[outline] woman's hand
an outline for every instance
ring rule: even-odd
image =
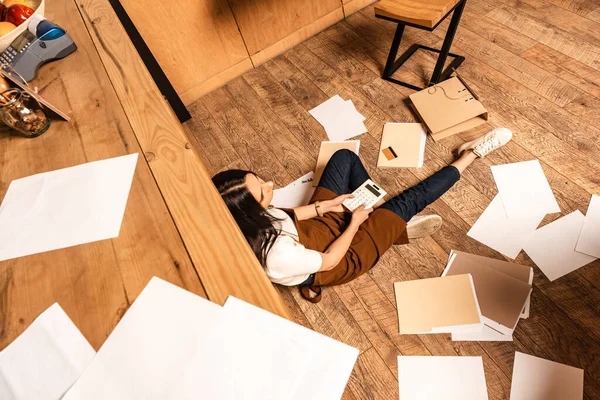
[[[364,204],[355,209],[355,210],[352,215],[351,224],[355,225],[357,228],[364,222],[368,219],[369,215],[373,210],[373,208],[366,209]]]
[[[324,208],[323,212],[344,212],[345,210],[342,204],[346,199],[349,199],[355,197],[351,194],[344,194],[346,195],[341,195],[331,200],[321,202],[323,208]]]

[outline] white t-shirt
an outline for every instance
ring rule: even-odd
[[[275,283],[287,286],[293,286],[298,285],[305,281],[310,275],[316,272],[321,268],[322,262],[322,258],[319,252],[308,249],[298,242],[298,232],[294,222],[287,213],[282,210],[275,208],[270,208],[269,213],[273,216],[283,221],[274,223],[277,229],[281,229],[281,233],[275,240],[267,256],[266,262],[267,266],[265,270],[270,280]]]

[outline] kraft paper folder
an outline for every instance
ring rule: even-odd
[[[401,282],[394,283],[400,330],[401,334],[452,333],[454,332],[479,331],[483,329],[482,318],[471,275],[460,275]]]
[[[400,167],[411,168],[421,168],[423,164],[426,139],[426,132],[421,123],[388,123],[384,126],[377,166],[380,168],[396,168]]]
[[[434,140],[439,140],[475,127],[487,121],[488,114],[485,108],[476,97],[464,84],[459,78],[454,77],[409,96],[412,106],[431,134]]]
[[[483,318],[485,324],[505,335],[511,335],[519,320],[521,312],[531,292],[531,286],[527,283],[488,266],[488,260],[493,260],[485,257],[469,257],[472,255],[465,253],[454,253],[451,258],[442,276],[450,276],[464,274],[471,274],[474,284],[477,297]]]
[[[343,149],[347,149],[354,152],[358,155],[359,152],[360,142],[359,140],[354,140],[350,141],[334,142],[329,141],[325,141],[321,143],[321,145],[315,169],[315,173],[313,182],[313,186],[318,186],[323,171],[329,160],[333,155],[336,151]]]

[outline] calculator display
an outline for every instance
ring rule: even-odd
[[[22,34],[16,39],[11,43],[11,47],[13,47],[15,51],[20,52],[27,44],[31,42],[34,38],[29,31],[25,31],[24,34]]]
[[[364,187],[367,189],[376,196],[378,197],[380,196],[380,192],[376,190],[373,186],[368,184]]]

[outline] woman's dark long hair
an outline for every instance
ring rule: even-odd
[[[268,253],[280,232],[274,227],[273,222],[278,221],[278,219],[270,215],[253,196],[247,188],[245,182],[246,176],[249,174],[256,175],[249,171],[239,170],[228,170],[219,173],[212,178],[213,183],[216,187],[221,195],[227,206],[262,266],[266,268],[266,261]]]

